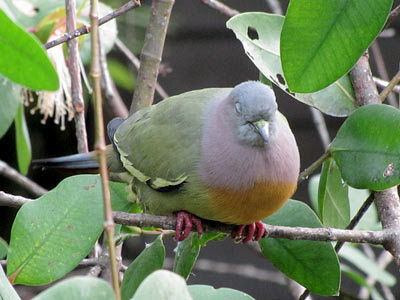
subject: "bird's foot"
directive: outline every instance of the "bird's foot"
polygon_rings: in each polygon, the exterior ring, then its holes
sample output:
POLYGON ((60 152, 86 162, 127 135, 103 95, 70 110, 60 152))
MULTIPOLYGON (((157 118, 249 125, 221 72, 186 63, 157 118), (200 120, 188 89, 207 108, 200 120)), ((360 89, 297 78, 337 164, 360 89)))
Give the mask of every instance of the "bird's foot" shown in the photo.
POLYGON ((194 215, 186 211, 179 211, 177 214, 177 219, 175 236, 175 240, 178 241, 182 241, 187 238, 190 234, 191 230, 194 224, 196 227, 196 229, 199 235, 202 235, 204 231, 203 228, 201 219, 194 215))
POLYGON ((238 243, 243 242, 241 243, 246 243, 251 240, 257 241, 261 239, 264 235, 265 233, 265 229, 264 224, 260 221, 254 223, 246 225, 239 225, 237 229, 238 230, 233 231, 231 235, 231 237, 234 241, 238 243), (247 231, 245 235, 244 234, 246 227, 247 231))

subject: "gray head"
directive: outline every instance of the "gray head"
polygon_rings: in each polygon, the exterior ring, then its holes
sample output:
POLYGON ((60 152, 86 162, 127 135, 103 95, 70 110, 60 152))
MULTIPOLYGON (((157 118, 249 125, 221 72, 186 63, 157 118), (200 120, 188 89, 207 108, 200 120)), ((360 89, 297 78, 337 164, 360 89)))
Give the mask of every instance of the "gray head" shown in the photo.
POLYGON ((236 129, 239 141, 250 146, 255 146, 262 147, 272 142, 276 133, 276 126, 275 121, 277 109, 277 104, 275 100, 275 96, 273 90, 268 86, 256 81, 247 81, 236 86, 230 94, 230 103, 235 112, 236 129))

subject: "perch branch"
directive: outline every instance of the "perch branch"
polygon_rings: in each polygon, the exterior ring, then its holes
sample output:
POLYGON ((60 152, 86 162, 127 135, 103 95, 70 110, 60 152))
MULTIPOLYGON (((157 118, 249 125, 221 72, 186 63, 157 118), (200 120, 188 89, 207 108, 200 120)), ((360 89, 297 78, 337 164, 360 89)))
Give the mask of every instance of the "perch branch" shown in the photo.
POLYGON ((228 17, 232 17, 240 13, 240 12, 234 9, 233 9, 217 0, 201 0, 202 3, 216 10, 222 14, 228 16, 228 17))
MULTIPOLYGON (((385 190, 374 193, 375 202, 384 231, 391 232, 387 239, 383 245, 394 257, 397 265, 400 266, 400 206, 397 186, 385 190)), ((376 89, 376 86, 373 81, 367 55, 362 55, 350 73, 350 78, 353 84, 356 96, 356 100, 359 105, 376 104, 381 103, 381 100, 376 89)))
MULTIPOLYGON (((83 25, 74 31, 65 33, 64 35, 60 37, 45 44, 44 47, 48 49, 58 45, 66 42, 69 40, 74 39, 82 35, 86 34, 90 32, 90 25, 83 25)), ((141 4, 139 0, 131 0, 119 8, 111 12, 103 17, 99 19, 99 26, 127 12, 132 9, 140 6, 141 4)))
POLYGON ((1 159, 0 161, 0 174, 9 179, 17 183, 31 194, 36 197, 39 197, 46 193, 48 191, 31 180, 27 177, 23 175, 3 161, 1 159))
MULTIPOLYGON (((71 79, 71 96, 74 109, 75 131, 77 142, 77 149, 79 153, 84 153, 88 152, 88 147, 86 126, 85 119, 84 101, 83 100, 81 78, 80 73, 79 58, 78 39, 72 39, 67 42, 68 48, 68 66, 71 79)), ((67 32, 72 32, 76 30, 76 0, 66 0, 66 24, 67 32)))
POLYGON ((97 153, 100 167, 100 175, 101 179, 104 204, 104 218, 105 216, 104 228, 108 243, 109 256, 112 273, 112 284, 114 291, 117 300, 121 300, 121 294, 119 286, 119 272, 117 265, 114 238, 114 222, 112 216, 111 200, 109 186, 109 178, 106 159, 106 150, 104 128, 104 124, 101 91, 101 86, 100 82, 101 78, 100 55, 99 47, 98 0, 91 0, 90 3, 91 36, 91 62, 90 73, 93 84, 93 94, 95 106, 95 116, 96 126, 95 130, 96 136, 95 138, 96 142, 95 148, 97 153))
POLYGON ((175 0, 152 0, 151 16, 146 31, 144 45, 141 52, 140 59, 140 68, 139 70, 135 89, 130 109, 130 114, 147 106, 150 106, 153 102, 155 88, 155 84, 157 81, 159 66, 161 61, 163 49, 171 12, 175 0))
MULTIPOLYGON (((140 61, 127 47, 119 38, 117 38, 115 44, 120 51, 127 57, 137 70, 141 69, 140 68, 140 61)), ((166 92, 158 82, 156 82, 155 85, 155 89, 157 92, 163 99, 168 98, 168 94, 166 92)))

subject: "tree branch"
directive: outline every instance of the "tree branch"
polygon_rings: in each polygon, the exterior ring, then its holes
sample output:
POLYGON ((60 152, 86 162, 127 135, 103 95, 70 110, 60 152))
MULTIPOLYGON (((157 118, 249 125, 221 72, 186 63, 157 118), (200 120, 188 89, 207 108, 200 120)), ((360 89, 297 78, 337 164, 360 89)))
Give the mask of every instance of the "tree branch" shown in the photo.
MULTIPOLYGON (((68 48, 68 56, 69 60, 68 66, 71 79, 71 94, 74 110, 75 130, 77 141, 77 151, 80 153, 84 153, 88 152, 87 131, 86 132, 85 114, 82 90, 79 62, 79 58, 78 39, 72 39, 67 42, 68 48)), ((66 0, 66 27, 68 32, 73 32, 76 28, 76 0, 66 0)))
POLYGON ((36 197, 40 197, 48 191, 31 180, 27 177, 23 175, 13 168, 9 166, 6 162, 0 160, 0 175, 2 175, 10 180, 11 180, 18 184, 25 189, 31 194, 36 197))
POLYGON ((33 199, 31 199, 20 196, 13 195, 0 191, 0 206, 5 206, 18 208, 22 206, 24 204, 28 202, 33 201, 33 199))
POLYGON ((228 17, 232 17, 240 13, 240 12, 234 9, 233 9, 217 0, 201 0, 202 3, 216 10, 222 14, 228 16, 228 17))
POLYGON ((147 26, 144 45, 141 52, 140 61, 141 62, 133 98, 130 109, 130 115, 143 108, 151 105, 153 102, 155 87, 157 80, 158 72, 161 59, 170 16, 174 1, 175 0, 153 0, 152 3, 151 14, 148 26, 147 26))
MULTIPOLYGON (((380 78, 374 77, 373 78, 373 79, 376 85, 381 88, 383 89, 388 86, 389 82, 380 78)), ((397 93, 400 93, 400 86, 398 85, 397 85, 393 87, 393 91, 397 93)))
MULTIPOLYGON (((383 226, 384 231, 390 233, 383 245, 394 257, 397 265, 400 266, 400 206, 397 186, 383 191, 375 192, 375 203, 377 207, 379 216, 383 226)), ((371 72, 368 60, 368 55, 363 55, 356 64, 350 73, 350 78, 353 84, 354 90, 355 88, 356 100, 359 105, 376 104, 381 103, 381 101, 372 78, 371 72)))
MULTIPOLYGON (((86 34, 90 32, 90 25, 83 25, 76 30, 71 32, 67 32, 62 36, 45 44, 44 46, 47 50, 55 46, 76 38, 82 35, 86 34)), ((119 8, 111 12, 105 16, 99 19, 99 26, 127 12, 132 9, 140 6, 141 4, 139 0, 131 0, 119 8)))
POLYGON ((298 180, 298 184, 305 180, 306 179, 317 169, 318 169, 323 162, 330 157, 330 152, 328 151, 326 151, 323 155, 310 165, 309 167, 299 174, 298 180))
POLYGON ((400 71, 398 71, 381 93, 379 96, 380 103, 381 101, 382 103, 391 92, 400 80, 400 71))

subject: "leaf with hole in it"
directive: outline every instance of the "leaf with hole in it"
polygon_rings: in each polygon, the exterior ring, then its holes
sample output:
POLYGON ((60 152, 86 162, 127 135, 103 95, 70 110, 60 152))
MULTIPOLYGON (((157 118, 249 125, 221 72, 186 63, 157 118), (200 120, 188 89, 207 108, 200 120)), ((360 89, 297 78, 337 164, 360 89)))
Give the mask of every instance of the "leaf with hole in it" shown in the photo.
POLYGON ((104 280, 98 278, 85 276, 76 276, 59 282, 44 291, 37 296, 31 300, 51 300, 55 299, 60 300, 77 300, 86 299, 107 300, 111 300, 115 299, 115 295, 110 285, 104 280))
POLYGON ((19 104, 21 101, 21 88, 20 86, 5 78, 0 75, 0 93, 1 97, 0 102, 1 106, 0 113, 0 138, 7 132, 9 128, 13 121, 18 109, 19 104))
POLYGON ((227 27, 233 30, 236 36, 241 42, 247 55, 260 71, 280 88, 297 100, 306 104, 312 106, 329 115, 336 116, 346 116, 356 109, 354 97, 354 92, 348 75, 344 76, 328 87, 315 93, 307 94, 290 93, 283 74, 280 58, 280 36, 282 27, 285 17, 258 12, 251 12, 249 13, 243 13, 233 17, 227 23, 227 27))
POLYGON ((187 280, 200 252, 201 247, 206 245, 207 242, 213 240, 221 238, 226 235, 219 233, 205 233, 199 238, 197 233, 191 233, 190 236, 183 241, 179 242, 175 252, 175 256, 173 270, 176 273, 180 275, 186 280, 187 280))
POLYGON ((17 157, 19 169, 22 174, 26 175, 31 161, 31 146, 29 134, 25 118, 24 111, 24 107, 22 103, 19 106, 17 113, 15 117, 15 133, 16 139, 17 157))
POLYGON ((350 262, 366 274, 371 278, 387 286, 394 286, 397 281, 395 277, 387 271, 381 268, 376 262, 365 255, 362 251, 355 247, 347 244, 345 244, 339 253, 340 257, 345 259, 350 262))
MULTIPOLYGON (((272 264, 286 275, 299 283, 311 291, 324 296, 334 295, 338 292, 340 285, 340 269, 338 259, 331 243, 302 240, 275 239, 263 238, 259 242, 263 254, 272 264)), ((301 202, 293 200, 289 200, 279 211, 262 221, 268 224, 295 227, 307 227, 314 228, 323 227, 315 213, 305 204, 301 202)))
POLYGON ((0 267, 0 299, 5 300, 20 300, 20 298, 10 283, 5 274, 2 267, 0 267))
POLYGON ((281 55, 283 71, 291 92, 310 93, 323 89, 343 76, 350 70, 360 57, 382 30, 392 6, 393 0, 327 0, 323 1, 291 0, 287 10, 286 16, 281 35, 281 55))
POLYGON ((151 299, 174 300, 193 300, 189 292, 184 279, 180 276, 170 271, 164 270, 158 270, 149 275, 140 285, 135 294, 131 300, 147 300, 151 299))
POLYGON ((362 107, 358 109, 343 123, 329 149, 332 155, 340 169, 342 177, 347 184, 353 187, 361 189, 382 190, 400 184, 400 111, 390 106, 382 104, 375 104, 362 107))
POLYGON ((101 183, 99 175, 80 175, 66 178, 55 188, 38 199, 24 204, 17 214, 12 227, 7 269, 7 273, 11 281, 16 284, 35 285, 40 285, 48 283, 60 278, 75 268, 90 251, 102 232, 104 219, 101 183))
POLYGON ((318 196, 318 202, 319 212, 324 226, 345 229, 350 222, 350 205, 348 197, 348 187, 342 180, 339 169, 332 158, 324 162, 319 183, 318 196))
POLYGON ((49 59, 41 44, 32 36, 23 29, 11 21, 4 12, 0 9, 0 47, 1 51, 0 60, 0 73, 15 82, 34 90, 48 90, 53 91, 58 89, 59 85, 58 76, 53 65, 49 59))
POLYGON ((162 237, 160 234, 152 244, 146 245, 146 248, 142 252, 130 265, 125 273, 124 278, 121 284, 121 296, 123 300, 127 300, 131 298, 135 293, 139 286, 145 278, 155 271, 161 269, 163 266, 165 255, 165 248, 162 241, 162 237))
POLYGON ((194 299, 199 300, 254 300, 254 298, 240 291, 228 288, 221 288, 215 289, 214 287, 207 285, 189 285, 188 288, 190 293, 194 299))

